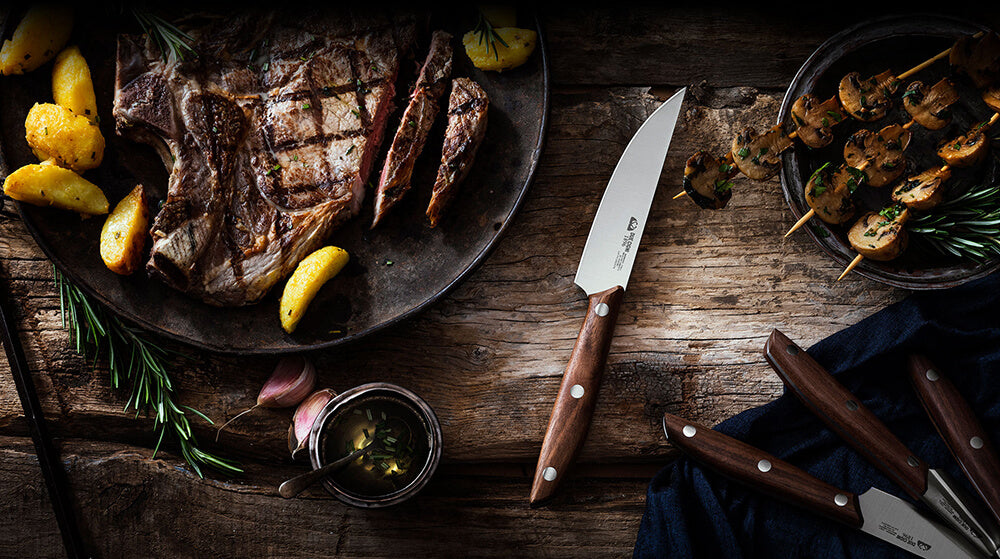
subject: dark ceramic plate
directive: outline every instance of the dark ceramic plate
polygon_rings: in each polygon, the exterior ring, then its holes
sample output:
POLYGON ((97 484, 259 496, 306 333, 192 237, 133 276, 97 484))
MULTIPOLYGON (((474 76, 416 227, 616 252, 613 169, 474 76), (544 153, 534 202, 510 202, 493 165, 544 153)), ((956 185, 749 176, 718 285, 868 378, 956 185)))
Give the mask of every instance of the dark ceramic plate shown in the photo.
MULTIPOLYGON (((75 214, 21 204, 19 209, 26 225, 43 251, 67 277, 123 318, 150 331, 209 350, 230 353, 282 353, 332 347, 358 339, 411 316, 437 301, 482 262, 509 224, 523 198, 536 169, 547 121, 549 74, 546 50, 536 18, 531 18, 540 34, 537 49, 525 65, 505 73, 481 72, 473 67, 460 44, 462 34, 476 23, 470 7, 469 16, 439 23, 455 36, 454 76, 470 76, 483 86, 490 98, 489 127, 471 172, 442 222, 435 229, 428 228, 424 214, 439 157, 444 126, 440 117, 415 171, 414 190, 373 232, 368 229, 372 216, 372 195, 367 196, 362 213, 331 236, 328 243, 345 248, 352 255, 349 265, 318 294, 293 336, 284 333, 277 318, 281 281, 259 303, 241 308, 216 308, 189 297, 140 272, 126 278, 112 273, 101 262, 98 245, 103 218, 81 220, 75 214)), ((114 134, 111 114, 114 72, 114 30, 96 21, 77 21, 72 41, 80 45, 93 73, 104 135, 108 144, 102 165, 86 176, 104 189, 113 206, 139 181, 162 197, 166 192, 167 172, 151 148, 122 139, 114 134)), ((51 102, 50 63, 31 74, 0 79, 0 175, 36 161, 24 140, 24 117, 33 102, 51 102)), ((399 117, 391 118, 383 148, 384 154, 399 117)), ((372 173, 376 180, 382 163, 378 163, 372 173)))
MULTIPOLYGON (((778 117, 780 123, 790 120, 790 106, 803 94, 812 93, 824 100, 836 94, 841 77, 852 71, 858 71, 864 78, 889 69, 900 74, 950 47, 958 37, 985 30, 982 26, 966 21, 944 17, 915 15, 889 17, 870 21, 846 30, 830 38, 811 55, 796 74, 783 100, 778 117)), ((854 270, 863 276, 892 286, 920 290, 948 288, 987 275, 1000 267, 998 260, 977 264, 942 256, 932 250, 915 235, 911 235, 910 246, 903 256, 889 262, 864 261, 854 270)), ((850 119, 833 128, 837 137, 829 147, 811 150, 799 142, 783 155, 781 182, 786 201, 797 219, 809 210, 804 197, 804 186, 813 172, 826 162, 842 163, 844 141, 862 126, 876 131, 892 123, 906 123, 911 119, 898 102, 885 118, 871 124, 850 119)), ((955 105, 953 122, 939 131, 929 131, 916 124, 911 127, 913 138, 907 152, 908 168, 905 177, 938 163, 935 149, 938 141, 965 133, 971 124, 990 118, 992 112, 982 101, 978 92, 963 80, 954 78, 962 99, 955 105)), ((845 267, 856 255, 848 243, 846 234, 853 220, 842 226, 832 226, 814 217, 803 229, 822 250, 845 267)), ((978 168, 954 170, 947 197, 982 184, 996 184, 1000 169, 996 156, 978 168)), ((881 209, 889 203, 891 186, 879 189, 863 187, 856 193, 859 217, 863 212, 881 209)), ((915 79, 931 85, 951 73, 946 59, 937 62, 904 81, 897 96, 915 79)))

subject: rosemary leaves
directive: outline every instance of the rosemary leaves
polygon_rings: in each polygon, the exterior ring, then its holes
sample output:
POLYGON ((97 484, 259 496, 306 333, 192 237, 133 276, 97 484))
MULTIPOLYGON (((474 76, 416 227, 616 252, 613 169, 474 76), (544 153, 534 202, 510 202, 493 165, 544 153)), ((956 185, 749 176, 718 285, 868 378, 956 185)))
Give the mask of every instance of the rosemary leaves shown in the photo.
POLYGON ((1000 257, 1000 185, 981 188, 972 188, 965 193, 939 205, 929 212, 914 218, 907 224, 910 232, 919 236, 933 249, 941 254, 981 262, 994 258, 1000 257))
POLYGON ((174 389, 167 371, 167 359, 170 352, 148 339, 143 331, 126 325, 94 302, 79 288, 69 281, 53 267, 55 282, 60 295, 60 306, 63 324, 74 340, 76 352, 96 363, 102 352, 107 361, 112 387, 116 389, 129 385, 130 393, 125 409, 134 408, 137 414, 153 411, 153 430, 160 432, 154 452, 154 457, 168 432, 177 438, 182 456, 197 474, 203 477, 201 466, 209 467, 226 474, 235 474, 243 471, 237 463, 205 452, 198 447, 186 411, 213 423, 210 419, 197 410, 188 406, 178 406, 175 400, 174 389))

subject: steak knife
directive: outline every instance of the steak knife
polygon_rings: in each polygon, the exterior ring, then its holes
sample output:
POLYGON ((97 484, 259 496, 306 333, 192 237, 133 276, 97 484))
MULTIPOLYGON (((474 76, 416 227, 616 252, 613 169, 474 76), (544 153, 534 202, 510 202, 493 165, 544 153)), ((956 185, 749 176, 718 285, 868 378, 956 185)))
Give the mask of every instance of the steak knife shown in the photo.
POLYGON ((765 345, 765 358, 790 390, 831 429, 915 499, 920 500, 965 538, 988 556, 993 556, 996 547, 990 543, 980 506, 944 471, 930 468, 891 433, 871 411, 803 350, 775 328, 765 345))
MULTIPOLYGON (((995 544, 1000 541, 1000 461, 990 437, 976 417, 970 406, 954 385, 927 357, 920 355, 911 355, 908 360, 910 377, 918 396, 936 428, 965 474, 986 505, 993 521, 986 526, 988 538, 995 544)), ((995 553, 1000 558, 1000 552, 995 553)))
POLYGON ((920 557, 939 558, 981 557, 979 551, 952 531, 928 519, 909 503, 873 487, 858 495, 839 489, 788 463, 750 445, 696 423, 665 413, 663 419, 664 430, 671 443, 699 462, 725 476, 775 498, 865 532, 920 557))
POLYGON ((683 88, 667 100, 649 116, 632 138, 618 162, 606 188, 592 225, 574 281, 588 295, 588 310, 564 373, 543 441, 529 499, 533 506, 551 497, 585 440, 596 401, 619 309, 632 268, 686 90, 683 88))

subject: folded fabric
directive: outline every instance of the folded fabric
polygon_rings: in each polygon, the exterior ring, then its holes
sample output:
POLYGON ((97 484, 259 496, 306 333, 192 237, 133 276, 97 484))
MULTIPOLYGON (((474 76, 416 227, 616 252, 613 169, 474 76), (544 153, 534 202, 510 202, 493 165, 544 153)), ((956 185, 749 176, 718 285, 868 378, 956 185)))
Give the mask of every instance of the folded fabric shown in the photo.
MULTIPOLYGON (((908 448, 934 468, 942 468, 975 494, 922 407, 908 378, 906 360, 909 353, 926 354, 953 383, 968 401, 988 433, 1000 434, 1000 274, 996 274, 949 290, 919 292, 814 345, 807 352, 861 400, 908 448)), ((749 486, 732 482, 682 456, 663 469, 651 480, 633 557, 735 558, 752 557, 854 558, 911 557, 908 553, 873 537, 756 492, 749 486)), ((905 492, 853 450, 787 391, 770 404, 741 413, 718 425, 715 429, 766 451, 835 486, 859 494, 873 486, 912 502, 905 492)), ((781 328, 791 339, 802 338, 793 325, 781 328)))

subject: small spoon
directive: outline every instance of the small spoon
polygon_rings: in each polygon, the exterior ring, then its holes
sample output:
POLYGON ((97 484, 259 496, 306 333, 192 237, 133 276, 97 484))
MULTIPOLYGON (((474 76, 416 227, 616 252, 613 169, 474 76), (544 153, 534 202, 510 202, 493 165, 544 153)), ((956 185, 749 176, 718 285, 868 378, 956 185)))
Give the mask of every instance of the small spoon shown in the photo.
POLYGON ((287 499, 295 497, 305 489, 313 484, 325 476, 333 473, 339 470, 361 456, 376 449, 375 440, 346 456, 325 465, 319 468, 297 476, 285 481, 279 486, 278 491, 280 496, 287 499))

